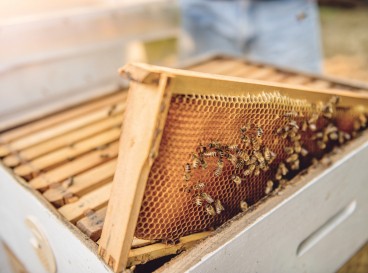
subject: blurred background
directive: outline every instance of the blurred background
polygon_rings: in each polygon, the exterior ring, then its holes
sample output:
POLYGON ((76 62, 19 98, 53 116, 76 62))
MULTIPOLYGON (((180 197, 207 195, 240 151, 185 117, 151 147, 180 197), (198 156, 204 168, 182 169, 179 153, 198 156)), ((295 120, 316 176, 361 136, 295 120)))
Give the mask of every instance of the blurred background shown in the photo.
POLYGON ((218 0, 214 1, 204 0, 62 0, 0 0, 0 101, 5 101, 0 110, 0 129, 13 124, 18 117, 31 116, 30 109, 42 106, 54 110, 61 109, 63 105, 82 101, 87 93, 92 97, 119 88, 122 84, 117 72, 118 68, 131 60, 176 67, 202 55, 214 52, 233 55, 303 71, 333 75, 361 81, 368 81, 368 9, 366 0, 322 0, 318 2, 311 0, 218 0))

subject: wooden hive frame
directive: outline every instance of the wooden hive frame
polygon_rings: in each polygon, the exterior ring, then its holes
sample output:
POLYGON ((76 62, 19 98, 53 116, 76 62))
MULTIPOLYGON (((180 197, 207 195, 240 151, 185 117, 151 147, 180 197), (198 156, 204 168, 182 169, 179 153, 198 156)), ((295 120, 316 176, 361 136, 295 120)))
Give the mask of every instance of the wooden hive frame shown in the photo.
POLYGON ((146 185, 147 179, 153 163, 157 157, 159 147, 171 97, 174 94, 230 95, 243 95, 245 90, 252 94, 258 94, 277 91, 282 95, 297 99, 307 99, 311 102, 326 101, 333 95, 339 95, 342 99, 341 106, 349 106, 361 104, 368 108, 368 95, 364 93, 356 93, 348 91, 326 90, 317 90, 305 87, 292 86, 281 84, 274 84, 225 76, 213 75, 195 72, 170 69, 141 64, 131 64, 124 67, 121 71, 131 82, 122 134, 120 140, 119 155, 110 198, 104 225, 99 243, 99 254, 114 271, 118 272, 126 268, 129 254, 146 185))

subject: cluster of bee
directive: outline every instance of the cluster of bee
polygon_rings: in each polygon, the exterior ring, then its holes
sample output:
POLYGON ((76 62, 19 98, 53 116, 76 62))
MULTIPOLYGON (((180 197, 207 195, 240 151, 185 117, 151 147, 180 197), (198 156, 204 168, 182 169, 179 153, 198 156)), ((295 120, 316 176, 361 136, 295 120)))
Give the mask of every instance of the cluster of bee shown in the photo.
MULTIPOLYGON (((240 128, 241 138, 241 144, 225 145, 217 141, 212 141, 207 145, 200 144, 197 148, 195 153, 190 154, 191 162, 184 165, 184 173, 183 180, 187 182, 191 177, 193 169, 206 169, 208 166, 207 161, 211 158, 216 158, 216 166, 213 172, 214 176, 219 177, 222 173, 226 162, 237 170, 242 172, 242 177, 238 175, 232 175, 231 180, 238 186, 250 175, 259 176, 261 171, 267 171, 270 169, 269 165, 275 160, 276 154, 263 144, 262 138, 264 133, 262 127, 254 124, 245 124, 240 128)), ((204 183, 199 181, 195 186, 191 187, 189 191, 194 193, 194 203, 200 207, 206 202, 206 210, 208 214, 213 215, 219 214, 225 209, 219 200, 215 200, 205 192, 197 192, 198 187, 204 183)), ((240 206, 244 210, 244 204, 240 206)))
POLYGON ((330 141, 337 141, 341 144, 342 144, 351 139, 351 135, 347 133, 340 130, 335 126, 331 123, 330 122, 327 126, 320 131, 314 134, 311 139, 316 141, 317 145, 319 149, 323 150, 327 147, 327 143, 330 141))
MULTIPOLYGON (((249 152, 242 150, 238 151, 238 154, 244 162, 245 169, 243 173, 244 177, 251 176, 249 175, 259 176, 261 171, 265 172, 269 170, 269 165, 273 162, 277 155, 273 152, 266 146, 263 143, 262 136, 263 138, 263 129, 258 125, 248 123, 240 128, 241 138, 243 144, 245 148, 251 147, 249 152)), ((240 184, 241 180, 240 176, 236 176, 232 178, 236 184, 240 184)))
POLYGON ((194 203, 198 206, 203 206, 204 204, 207 213, 212 216, 215 216, 216 214, 220 214, 224 209, 220 200, 218 199, 215 200, 213 197, 208 194, 208 193, 204 192, 205 184, 204 182, 199 182, 187 190, 194 192, 194 203))
POLYGON ((307 121, 302 123, 301 128, 296 120, 297 117, 303 117, 304 115, 295 111, 292 111, 284 114, 284 118, 286 118, 286 124, 278 129, 276 132, 282 139, 286 139, 291 144, 283 148, 285 152, 288 156, 285 160, 285 162, 280 162, 277 169, 276 173, 275 178, 281 185, 284 177, 288 174, 289 168, 294 171, 300 169, 300 156, 304 157, 308 155, 308 151, 302 146, 301 135, 300 131, 305 131, 309 129, 313 131, 317 129, 316 123, 318 119, 318 115, 314 115, 307 121))
MULTIPOLYGON (((328 123, 321 131, 317 132, 313 135, 311 139, 316 141, 318 148, 322 150, 326 149, 327 145, 330 141, 338 141, 340 145, 351 139, 351 135, 348 133, 338 129, 334 124, 332 120, 334 114, 337 106, 340 100, 339 96, 334 96, 322 107, 322 115, 328 123)), ((354 130, 357 131, 366 126, 367 120, 366 116, 362 113, 354 122, 354 130)))

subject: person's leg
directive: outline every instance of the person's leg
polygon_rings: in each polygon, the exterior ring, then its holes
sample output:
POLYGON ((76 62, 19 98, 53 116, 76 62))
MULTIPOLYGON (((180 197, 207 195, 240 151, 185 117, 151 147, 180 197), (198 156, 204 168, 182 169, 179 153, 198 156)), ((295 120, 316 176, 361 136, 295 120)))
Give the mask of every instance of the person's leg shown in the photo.
POLYGON ((226 54, 241 56, 244 54, 242 48, 244 44, 244 40, 249 39, 253 34, 252 28, 249 23, 247 14, 248 10, 248 1, 238 1, 218 0, 214 1, 202 0, 180 0, 182 15, 182 33, 180 41, 180 49, 181 57, 183 58, 196 56, 210 52, 220 52, 226 54))
POLYGON ((305 0, 289 0, 267 1, 260 1, 254 0, 251 5, 250 12, 251 19, 256 27, 256 36, 252 41, 245 44, 244 51, 249 58, 282 66, 310 72, 321 72, 322 64, 322 59, 318 11, 315 1, 305 0))

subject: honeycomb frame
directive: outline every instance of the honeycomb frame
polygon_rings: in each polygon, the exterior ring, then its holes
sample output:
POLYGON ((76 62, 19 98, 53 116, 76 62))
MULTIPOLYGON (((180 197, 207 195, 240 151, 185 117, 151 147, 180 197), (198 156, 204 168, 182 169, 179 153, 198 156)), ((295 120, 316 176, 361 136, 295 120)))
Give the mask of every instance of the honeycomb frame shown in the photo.
POLYGON ((125 67, 121 72, 132 81, 128 99, 128 106, 122 133, 119 155, 118 168, 115 175, 111 197, 99 247, 99 253, 106 262, 116 271, 123 269, 126 265, 128 250, 135 232, 142 204, 148 179, 152 168, 159 158, 160 143, 163 138, 167 116, 170 112, 170 102, 174 96, 201 96, 206 98, 235 97, 250 95, 260 97, 277 92, 277 96, 284 96, 289 99, 316 104, 322 101, 327 101, 337 94, 341 99, 340 107, 345 108, 361 104, 366 108, 368 104, 368 94, 359 94, 347 91, 321 91, 309 88, 296 87, 280 84, 274 84, 223 76, 218 76, 201 73, 162 68, 141 64, 132 64, 125 67))

